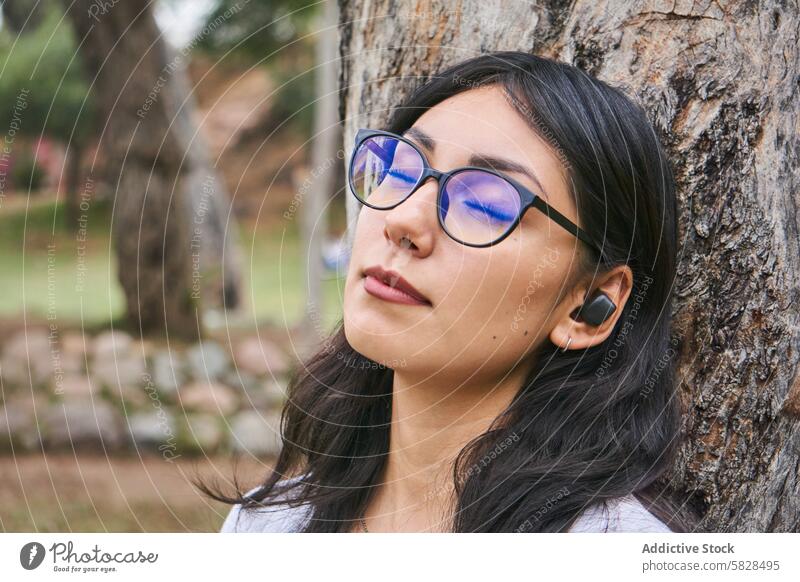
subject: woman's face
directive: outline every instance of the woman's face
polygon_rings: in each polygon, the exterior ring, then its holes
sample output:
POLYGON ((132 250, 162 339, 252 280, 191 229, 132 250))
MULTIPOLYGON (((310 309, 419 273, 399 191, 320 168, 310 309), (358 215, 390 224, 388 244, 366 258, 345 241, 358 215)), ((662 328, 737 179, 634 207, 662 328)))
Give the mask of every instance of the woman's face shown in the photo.
MULTIPOLYGON (((417 191, 391 211, 361 207, 345 286, 343 310, 345 334, 351 346, 366 357, 397 371, 431 374, 496 376, 505 373, 547 337, 554 324, 572 310, 558 297, 571 290, 565 287, 577 260, 578 240, 539 211, 530 207, 515 230, 499 244, 484 248, 468 247, 450 239, 438 224, 436 206, 438 183, 430 177, 417 191), (430 301, 430 305, 391 302, 371 294, 363 270, 375 266, 397 272, 430 301)), ((435 141, 431 151, 406 131, 405 135, 419 147, 433 167, 444 172, 467 164, 471 154, 507 159, 523 166, 538 178, 541 187, 523 173, 505 172, 536 193, 577 224, 575 205, 567 189, 566 172, 555 151, 528 126, 497 86, 475 88, 452 97, 427 110, 413 125, 435 141)))

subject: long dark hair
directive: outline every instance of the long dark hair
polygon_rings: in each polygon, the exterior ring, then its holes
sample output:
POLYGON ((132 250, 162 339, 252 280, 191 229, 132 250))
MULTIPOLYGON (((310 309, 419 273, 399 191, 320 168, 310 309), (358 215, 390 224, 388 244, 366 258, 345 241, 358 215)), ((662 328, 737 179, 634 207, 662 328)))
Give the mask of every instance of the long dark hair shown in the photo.
MULTIPOLYGON (((603 255, 581 254, 582 272, 592 275, 625 263, 633 272, 633 290, 608 340, 592 348, 563 352, 546 338, 532 355, 535 365, 512 401, 487 431, 473 439, 460 451, 453 470, 455 491, 452 532, 565 532, 585 508, 632 493, 675 531, 686 531, 686 523, 667 493, 665 474, 673 462, 681 433, 681 414, 672 365, 676 348, 670 336, 671 296, 677 249, 675 185, 669 162, 643 109, 621 91, 569 65, 522 52, 502 51, 470 58, 431 77, 394 111, 385 129, 401 134, 426 110, 457 93, 484 85, 500 85, 510 102, 537 133, 548 140, 567 168, 582 227, 595 237, 603 255)), ((393 370, 376 364, 349 346, 340 320, 331 336, 291 379, 281 421, 282 449, 271 472, 259 490, 247 496, 234 478, 236 495, 230 496, 201 484, 202 491, 216 500, 249 508, 284 503, 275 495, 291 493, 292 503, 312 506, 305 532, 346 532, 365 510, 382 473, 389 449, 393 370), (279 481, 304 474, 286 489, 279 481)))

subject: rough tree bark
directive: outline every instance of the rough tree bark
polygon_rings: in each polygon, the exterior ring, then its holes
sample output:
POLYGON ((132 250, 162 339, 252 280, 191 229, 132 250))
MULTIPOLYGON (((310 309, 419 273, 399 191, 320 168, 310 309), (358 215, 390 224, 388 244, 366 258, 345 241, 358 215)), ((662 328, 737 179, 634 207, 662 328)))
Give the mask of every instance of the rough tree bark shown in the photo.
MULTIPOLYGON (((345 120, 344 145, 349 155, 356 127, 383 123, 388 112, 428 74, 459 60, 494 50, 523 50, 572 63, 636 96, 665 136, 679 184, 681 249, 676 289, 675 335, 680 341, 677 369, 687 420, 687 440, 670 478, 677 501, 693 508, 702 518, 698 530, 727 532, 800 531, 800 252, 800 170, 798 166, 800 103, 798 95, 800 17, 796 3, 766 2, 656 1, 492 2, 469 0, 448 3, 415 1, 400 5, 390 0, 340 1, 342 67, 340 117, 345 120)), ((348 200, 351 219, 358 209, 348 200)))
POLYGON ((217 291, 225 296, 229 308, 238 302, 239 267, 232 246, 225 248, 225 262, 221 261, 223 245, 229 241, 230 228, 226 228, 227 196, 189 116, 192 103, 184 74, 182 58, 166 44, 156 24, 149 0, 135 0, 101 5, 91 0, 63 2, 77 34, 81 54, 92 79, 91 91, 104 121, 100 141, 106 163, 101 170, 115 189, 112 233, 118 264, 118 276, 125 295, 128 316, 134 331, 146 334, 165 334, 194 341, 203 334, 200 301, 210 263, 228 269, 224 290, 218 286, 217 291))

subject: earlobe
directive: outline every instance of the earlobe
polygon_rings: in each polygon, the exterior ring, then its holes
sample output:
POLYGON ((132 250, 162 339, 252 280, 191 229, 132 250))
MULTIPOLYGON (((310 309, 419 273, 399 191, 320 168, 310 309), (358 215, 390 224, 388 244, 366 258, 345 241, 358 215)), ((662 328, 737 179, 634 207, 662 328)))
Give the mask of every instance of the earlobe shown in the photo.
POLYGON ((616 306, 604 291, 597 291, 591 298, 586 300, 571 312, 569 318, 573 321, 572 334, 563 330, 561 325, 557 326, 551 333, 551 341, 556 345, 561 347, 561 351, 566 352, 570 349, 574 340, 573 334, 578 335, 577 348, 586 347, 590 344, 583 346, 583 334, 590 334, 589 328, 598 327, 611 318, 616 310, 616 306))
MULTIPOLYGON (((567 319, 555 327, 551 333, 551 341, 565 352, 569 349, 581 349, 597 345, 607 338, 619 313, 619 306, 611 297, 614 292, 621 287, 618 283, 614 286, 613 279, 609 279, 603 286, 595 288, 594 292, 589 295, 584 295, 583 301, 573 308, 567 319)), ((614 296, 622 305, 626 301, 627 293, 622 293, 614 296)))

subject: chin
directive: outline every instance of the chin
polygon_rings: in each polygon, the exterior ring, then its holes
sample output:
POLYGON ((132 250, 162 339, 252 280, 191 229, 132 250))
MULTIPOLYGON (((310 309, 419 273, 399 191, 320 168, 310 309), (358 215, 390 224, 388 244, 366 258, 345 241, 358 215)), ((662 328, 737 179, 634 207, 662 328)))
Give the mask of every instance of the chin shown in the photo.
POLYGON ((376 363, 393 369, 399 366, 406 366, 412 353, 408 348, 420 345, 406 334, 378 333, 371 333, 369 328, 365 328, 362 322, 345 321, 344 328, 345 336, 348 342, 355 351, 376 363))

